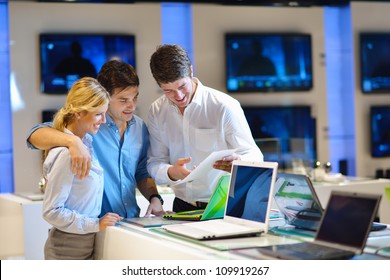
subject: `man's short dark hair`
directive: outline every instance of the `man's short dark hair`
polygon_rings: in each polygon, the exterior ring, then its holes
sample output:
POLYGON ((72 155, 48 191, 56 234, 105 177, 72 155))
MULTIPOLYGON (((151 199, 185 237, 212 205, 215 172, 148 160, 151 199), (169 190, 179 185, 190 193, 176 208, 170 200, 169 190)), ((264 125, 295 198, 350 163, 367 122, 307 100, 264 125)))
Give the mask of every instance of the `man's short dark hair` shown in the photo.
POLYGON ((173 82, 179 79, 192 76, 191 69, 191 61, 185 49, 178 45, 171 44, 159 45, 156 50, 151 57, 150 62, 150 66, 152 74, 154 78, 158 84, 165 83, 163 84, 173 82))
POLYGON ((118 88, 122 90, 129 87, 139 87, 139 78, 134 68, 130 64, 117 60, 112 60, 105 63, 102 67, 97 76, 97 79, 99 82, 109 93, 112 97, 114 90, 118 88))

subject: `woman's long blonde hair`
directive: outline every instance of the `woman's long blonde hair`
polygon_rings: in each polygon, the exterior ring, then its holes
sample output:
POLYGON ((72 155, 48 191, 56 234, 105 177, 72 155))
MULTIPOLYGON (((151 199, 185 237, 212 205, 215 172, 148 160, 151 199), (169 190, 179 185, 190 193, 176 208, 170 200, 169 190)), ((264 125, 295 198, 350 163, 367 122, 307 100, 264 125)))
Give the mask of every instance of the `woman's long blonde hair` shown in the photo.
MULTIPOLYGON (((110 95, 106 90, 96 79, 88 77, 84 77, 75 82, 68 93, 65 104, 55 115, 53 121, 53 127, 58 130, 63 132, 66 127, 76 118, 76 113, 85 111, 88 112, 92 112, 108 103, 110 99, 110 95)), ((44 175, 39 184, 41 192, 45 191, 47 183, 47 179, 44 175)), ((46 158, 50 150, 46 150, 43 157, 46 158)))
POLYGON ((68 93, 66 101, 64 106, 55 114, 53 122, 53 127, 58 130, 63 131, 75 118, 75 114, 84 111, 91 112, 95 111, 100 107, 108 103, 110 99, 110 95, 100 83, 96 79, 88 77, 84 77, 75 82, 75 83, 71 88, 68 93))

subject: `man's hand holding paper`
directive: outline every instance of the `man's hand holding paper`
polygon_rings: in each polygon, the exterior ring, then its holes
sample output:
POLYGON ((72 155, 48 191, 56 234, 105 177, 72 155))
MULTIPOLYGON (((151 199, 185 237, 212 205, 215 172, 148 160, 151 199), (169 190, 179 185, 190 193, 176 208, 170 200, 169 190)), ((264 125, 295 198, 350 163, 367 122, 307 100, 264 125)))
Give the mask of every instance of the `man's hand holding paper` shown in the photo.
POLYGON ((235 160, 240 160, 241 158, 238 154, 234 153, 231 155, 223 157, 221 160, 218 160, 214 163, 213 168, 228 172, 230 172, 232 167, 232 162, 235 160))
MULTIPOLYGON (((185 164, 181 167, 186 169, 190 173, 185 178, 172 185, 180 184, 186 182, 190 182, 194 180, 203 180, 201 179, 207 180, 207 176, 209 171, 216 166, 221 170, 230 172, 229 165, 233 159, 239 158, 239 156, 234 153, 237 149, 232 149, 228 150, 224 150, 218 151, 212 153, 195 168, 192 172, 185 168, 185 164)), ((176 162, 175 166, 178 164, 176 162)), ((185 162, 187 163, 191 161, 185 162)))

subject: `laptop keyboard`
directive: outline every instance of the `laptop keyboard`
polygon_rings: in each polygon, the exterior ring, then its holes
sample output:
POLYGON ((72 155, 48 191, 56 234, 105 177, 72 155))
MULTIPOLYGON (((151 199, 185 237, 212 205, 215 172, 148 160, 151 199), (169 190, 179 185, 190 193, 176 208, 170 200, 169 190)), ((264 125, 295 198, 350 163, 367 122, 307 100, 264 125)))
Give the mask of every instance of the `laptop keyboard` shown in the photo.
POLYGON ((200 210, 187 211, 183 212, 177 212, 176 215, 200 215, 204 213, 204 209, 200 209, 200 210))
POLYGON ((211 221, 208 221, 203 224, 197 223, 193 223, 189 225, 191 228, 195 228, 209 233, 223 233, 221 234, 234 233, 239 232, 246 231, 248 228, 244 226, 231 223, 221 220, 215 220, 211 221))
POLYGON ((324 246, 319 244, 307 242, 303 242, 301 243, 281 245, 278 245, 278 250, 281 249, 291 250, 300 253, 310 256, 314 259, 339 259, 350 258, 355 255, 353 252, 341 249, 330 247, 324 246))
POLYGON ((233 238, 233 237, 257 235, 261 233, 260 229, 256 230, 242 225, 235 224, 222 220, 211 220, 207 221, 197 222, 191 223, 187 223, 179 225, 175 225, 163 226, 168 232, 174 233, 201 240, 206 239, 233 238))

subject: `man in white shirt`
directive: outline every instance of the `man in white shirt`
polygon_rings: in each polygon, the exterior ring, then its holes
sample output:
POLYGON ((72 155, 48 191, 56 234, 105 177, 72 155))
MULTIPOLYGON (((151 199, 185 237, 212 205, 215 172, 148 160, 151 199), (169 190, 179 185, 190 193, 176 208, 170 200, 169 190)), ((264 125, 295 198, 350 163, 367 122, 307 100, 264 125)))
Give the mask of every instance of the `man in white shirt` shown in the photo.
POLYGON ((205 208, 218 179, 223 174, 230 171, 232 161, 236 159, 258 161, 263 161, 263 155, 255 143, 241 106, 238 101, 224 93, 203 85, 197 78, 193 77, 193 67, 186 50, 177 45, 160 45, 152 56, 150 62, 151 71, 156 81, 165 94, 156 100, 150 107, 148 119, 148 126, 150 134, 150 141, 149 158, 147 166, 148 171, 158 184, 173 184, 183 179, 213 151, 236 149, 234 153, 215 162, 214 167, 207 175, 205 180, 196 180, 171 186, 176 194, 173 207, 174 212, 205 208))

